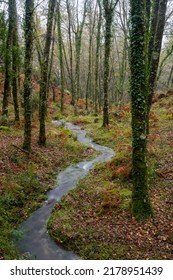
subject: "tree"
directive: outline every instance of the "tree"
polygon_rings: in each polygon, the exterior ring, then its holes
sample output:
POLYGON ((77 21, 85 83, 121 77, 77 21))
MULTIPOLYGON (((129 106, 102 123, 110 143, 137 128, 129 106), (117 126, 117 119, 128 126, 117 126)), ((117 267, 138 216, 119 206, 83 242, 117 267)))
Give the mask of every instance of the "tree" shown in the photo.
POLYGON ((18 36, 17 15, 16 4, 16 0, 10 0, 8 4, 9 4, 9 22, 7 39, 6 46, 5 70, 4 96, 3 98, 2 119, 2 123, 7 125, 8 121, 8 101, 10 90, 12 84, 12 91, 14 107, 15 117, 15 122, 19 122, 19 116, 18 95, 18 80, 19 58, 19 53, 18 36))
MULTIPOLYGON (((120 0, 118 4, 118 8, 116 10, 116 16, 115 29, 117 32, 114 37, 115 37, 115 41, 116 51, 115 55, 116 56, 118 60, 116 64, 114 62, 113 66, 117 68, 114 71, 114 77, 116 77, 115 85, 114 86, 116 89, 116 97, 119 109, 120 111, 121 109, 122 103, 123 101, 124 93, 128 85, 128 78, 127 74, 128 66, 128 55, 129 51, 128 40, 129 35, 128 20, 128 8, 127 10, 128 5, 127 0, 120 0), (119 26, 118 28, 116 27, 119 26)), ((116 61, 115 56, 112 61, 116 61)))
POLYGON ((96 4, 95 9, 93 5, 92 7, 92 1, 89 1, 88 15, 89 19, 88 25, 89 27, 89 41, 88 58, 88 70, 86 86, 86 93, 85 97, 86 101, 86 111, 88 111, 88 100, 90 94, 91 96, 92 86, 91 88, 91 83, 92 65, 92 54, 93 38, 95 26, 96 16, 96 10, 97 6, 96 4), (92 10, 94 10, 94 14, 93 15, 92 10))
POLYGON ((49 94, 49 89, 51 85, 53 92, 53 99, 55 103, 55 83, 54 85, 55 80, 53 76, 54 75, 55 75, 53 70, 54 60, 54 56, 55 42, 56 30, 56 26, 57 20, 56 22, 56 17, 55 17, 53 25, 52 39, 51 50, 50 59, 48 75, 48 87, 47 85, 48 91, 48 96, 47 100, 48 102, 49 94))
POLYGON ((149 114, 154 93, 157 72, 161 48, 162 39, 164 27, 166 8, 167 0, 155 0, 153 6, 151 5, 151 1, 142 0, 139 2, 132 0, 130 1, 131 11, 130 21, 131 25, 130 34, 130 59, 131 79, 130 83, 131 89, 132 117, 132 132, 133 138, 132 145, 133 149, 132 153, 133 169, 133 183, 132 206, 132 214, 138 219, 148 218, 152 214, 152 210, 148 190, 147 150, 147 141, 149 118, 149 114))
POLYGON ((97 29, 96 46, 96 55, 95 72, 95 90, 94 97, 95 111, 97 114, 98 108, 99 90, 99 68, 100 56, 99 56, 101 41, 101 36, 102 18, 102 11, 101 0, 97 0, 98 8, 99 8, 98 23, 97 29))
MULTIPOLYGON (((78 8, 77 11, 77 23, 76 30, 72 29, 75 34, 75 51, 76 59, 75 76, 74 93, 74 97, 73 104, 75 109, 75 113, 76 115, 77 111, 76 103, 80 95, 80 67, 81 49, 82 35, 86 17, 88 0, 85 0, 84 3, 84 8, 81 22, 79 21, 78 8)), ((78 3, 77 4, 78 6, 78 3)))
POLYGON ((25 27, 24 25, 25 33, 25 68, 24 73, 25 71, 24 90, 24 118, 25 122, 24 127, 24 140, 23 147, 26 151, 30 152, 31 150, 31 104, 32 82, 32 70, 33 50, 33 42, 34 22, 34 0, 26 0, 25 5, 25 27))
POLYGON ((11 53, 13 34, 13 0, 9 0, 8 11, 8 22, 9 20, 8 27, 8 31, 6 43, 5 60, 5 73, 4 92, 3 98, 2 113, 2 123, 3 125, 7 125, 8 123, 8 100, 10 92, 11 76, 10 77, 11 67, 11 53))
POLYGON ((148 218, 152 212, 150 200, 148 192, 148 175, 146 155, 147 151, 146 149, 147 141, 146 127, 147 91, 146 79, 145 64, 145 18, 144 16, 145 0, 138 1, 132 0, 130 2, 131 8, 131 12, 130 19, 131 23, 130 38, 130 60, 131 78, 130 82, 131 90, 132 114, 132 133, 133 139, 132 146, 133 150, 132 154, 133 170, 133 183, 132 206, 132 213, 137 219, 148 218))
POLYGON ((149 115, 155 90, 157 77, 157 73, 160 57, 162 42, 163 34, 165 25, 166 13, 167 4, 168 0, 156 0, 154 1, 153 10, 152 9, 151 1, 147 1, 148 4, 146 14, 148 19, 148 32, 146 35, 147 38, 149 38, 146 43, 148 43, 147 48, 148 46, 148 61, 146 58, 146 64, 148 67, 147 71, 148 81, 148 86, 149 88, 147 102, 147 133, 149 133, 149 115), (150 27, 149 23, 152 23, 150 27))
POLYGON ((103 127, 106 127, 109 123, 108 104, 108 82, 110 69, 109 58, 110 60, 111 43, 111 39, 112 35, 111 31, 114 13, 115 8, 118 2, 118 0, 114 1, 115 0, 103 0, 104 15, 105 21, 105 40, 104 47, 105 51, 104 56, 104 86, 103 84, 104 90, 104 96, 103 115, 103 127))
POLYGON ((72 38, 72 30, 71 32, 72 26, 72 19, 71 10, 70 1, 68 0, 66 0, 66 4, 68 17, 68 31, 69 47, 69 51, 70 67, 70 82, 71 86, 70 86, 72 98, 72 105, 76 104, 75 103, 75 96, 74 83, 73 66, 74 62, 73 64, 73 55, 72 38))
POLYGON ((5 51, 6 49, 5 44, 6 46, 7 31, 7 27, 6 16, 4 11, 1 11, 0 14, 0 28, 1 26, 0 31, 0 66, 1 71, 3 70, 4 72, 5 55, 5 51))
POLYGON ((49 5, 47 22, 47 26, 46 37, 43 55, 41 69, 41 74, 40 89, 40 93, 39 112, 39 119, 40 123, 39 136, 39 145, 44 146, 45 146, 46 142, 45 120, 46 117, 47 105, 48 77, 49 57, 50 53, 51 39, 52 34, 53 20, 56 2, 56 0, 49 0, 49 5))
POLYGON ((12 3, 13 14, 12 17, 12 24, 13 28, 12 33, 12 91, 14 107, 15 117, 15 122, 19 122, 20 120, 19 115, 18 96, 18 78, 19 60, 19 53, 18 36, 18 32, 17 19, 16 0, 13 0, 12 3))
POLYGON ((60 5, 61 1, 59 0, 57 4, 57 21, 58 35, 59 51, 60 68, 61 76, 60 74, 61 78, 61 112, 63 112, 64 108, 64 73, 63 56, 63 44, 61 28, 61 18, 60 5))

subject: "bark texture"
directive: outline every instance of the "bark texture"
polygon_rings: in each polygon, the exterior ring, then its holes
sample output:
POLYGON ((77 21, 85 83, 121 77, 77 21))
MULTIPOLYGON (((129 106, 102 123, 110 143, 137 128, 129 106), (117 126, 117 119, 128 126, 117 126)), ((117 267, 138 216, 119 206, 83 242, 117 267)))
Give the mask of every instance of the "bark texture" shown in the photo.
POLYGON ((11 68, 11 52, 13 35, 12 30, 13 32, 13 25, 12 21, 13 17, 13 0, 9 0, 8 15, 9 24, 8 25, 8 31, 6 44, 5 59, 5 73, 4 92, 3 98, 2 113, 2 123, 3 125, 7 125, 8 123, 8 101, 10 92, 11 74, 10 76, 11 68))
POLYGON ((104 96, 103 115, 103 127, 106 127, 109 123, 109 119, 108 106, 109 108, 108 101, 108 82, 110 69, 109 58, 110 60, 111 42, 112 33, 111 32, 113 19, 115 7, 118 2, 119 1, 108 0, 104 0, 103 3, 104 12, 105 24, 105 40, 104 47, 105 51, 104 58, 104 80, 103 84, 104 92, 104 96))
POLYGON ((53 21, 54 14, 56 2, 56 0, 50 0, 49 2, 49 6, 47 24, 47 28, 45 44, 41 68, 41 76, 40 91, 40 95, 39 114, 40 127, 39 134, 39 145, 44 146, 46 145, 46 127, 45 123, 47 108, 47 103, 48 79, 49 59, 50 50, 52 33, 53 21))
POLYGON ((145 59, 145 0, 138 1, 134 0, 130 0, 131 8, 131 26, 130 47, 130 51, 131 87, 132 118, 132 130, 133 140, 132 144, 133 150, 132 154, 133 166, 133 183, 132 206, 132 214, 136 219, 140 220, 144 218, 148 218, 152 214, 152 210, 148 190, 148 181, 147 158, 146 160, 147 152, 146 148, 147 140, 146 125, 147 103, 147 89, 146 82, 145 59))
POLYGON ((17 17, 16 0, 13 0, 13 16, 12 20, 13 24, 12 45, 12 91, 14 107, 15 117, 15 122, 19 122, 20 120, 19 114, 18 95, 18 79, 19 61, 19 51, 18 38, 18 34, 17 17))
POLYGON ((24 139, 23 148, 29 152, 31 151, 31 117, 32 113, 31 106, 32 83, 32 71, 33 51, 33 41, 34 21, 34 14, 33 16, 34 8, 34 1, 32 0, 26 0, 25 7, 25 70, 24 91, 24 118, 25 122, 24 127, 24 139))

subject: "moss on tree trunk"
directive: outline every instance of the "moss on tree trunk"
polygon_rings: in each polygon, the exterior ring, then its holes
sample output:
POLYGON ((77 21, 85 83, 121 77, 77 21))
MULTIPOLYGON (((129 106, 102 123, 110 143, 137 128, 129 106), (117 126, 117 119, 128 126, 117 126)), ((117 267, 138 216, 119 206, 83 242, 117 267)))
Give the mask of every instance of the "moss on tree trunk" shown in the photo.
POLYGON ((59 41, 58 39, 59 47, 59 57, 60 65, 61 81, 61 105, 60 107, 61 109, 62 114, 64 110, 64 72, 63 55, 63 42, 62 38, 61 23, 62 20, 61 17, 60 5, 61 1, 59 0, 57 4, 57 23, 58 35, 59 41))
POLYGON ((43 59, 41 67, 41 73, 40 92, 39 112, 40 129, 39 130, 39 145, 44 146, 45 146, 46 142, 46 128, 45 123, 47 108, 47 95, 48 87, 47 89, 48 81, 48 74, 49 58, 51 42, 52 31, 53 21, 54 12, 55 8, 56 0, 50 0, 49 3, 49 7, 47 24, 47 28, 45 45, 44 50, 43 59))
POLYGON ((105 51, 104 58, 104 83, 103 81, 104 95, 103 114, 103 127, 105 127, 109 124, 108 101, 108 82, 110 69, 109 58, 110 60, 111 43, 111 39, 112 35, 111 33, 113 18, 114 14, 114 10, 116 5, 118 1, 114 1, 104 0, 103 3, 104 10, 105 26, 105 40, 104 47, 105 51))
POLYGON ((13 0, 9 0, 8 15, 9 13, 8 19, 9 17, 8 30, 7 39, 6 43, 5 60, 5 74, 4 91, 2 109, 2 123, 3 125, 7 125, 8 123, 8 100, 10 92, 11 74, 10 76, 11 68, 11 52, 12 44, 13 32, 12 34, 13 29, 13 25, 12 21, 13 17, 13 0))
POLYGON ((13 30, 12 54, 12 90, 14 107, 15 117, 15 122, 19 122, 20 121, 19 114, 18 95, 18 72, 19 66, 18 68, 19 58, 19 53, 18 36, 17 19, 16 0, 13 0, 13 30))
POLYGON ((98 24, 97 29, 96 46, 96 56, 95 77, 95 92, 94 97, 95 113, 99 112, 98 111, 99 95, 99 60, 99 56, 101 41, 101 35, 102 17, 102 10, 101 1, 99 0, 97 0, 98 5, 99 9, 98 24))
POLYGON ((148 181, 147 158, 146 160, 147 154, 146 146, 147 144, 147 132, 146 134, 147 124, 146 118, 147 110, 147 92, 148 88, 146 84, 145 57, 145 17, 144 19, 145 1, 143 0, 139 1, 131 0, 131 25, 130 48, 131 87, 132 118, 132 128, 133 140, 132 144, 133 148, 133 183, 132 206, 132 214, 136 219, 140 220, 144 218, 148 218, 152 214, 152 210, 148 192, 148 181))
POLYGON ((25 9, 25 70, 24 91, 24 118, 25 122, 24 127, 24 139, 23 148, 29 152, 31 151, 31 103, 32 83, 32 69, 33 49, 33 21, 34 1, 32 0, 26 0, 25 9))

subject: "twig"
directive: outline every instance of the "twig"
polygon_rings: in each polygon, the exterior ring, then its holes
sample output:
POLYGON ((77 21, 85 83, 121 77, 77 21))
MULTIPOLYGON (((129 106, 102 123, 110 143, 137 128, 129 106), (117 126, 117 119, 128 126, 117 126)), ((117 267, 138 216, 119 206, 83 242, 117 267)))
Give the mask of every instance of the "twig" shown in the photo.
POLYGON ((27 154, 27 155, 31 154, 29 152, 13 144, 11 144, 12 146, 27 154))

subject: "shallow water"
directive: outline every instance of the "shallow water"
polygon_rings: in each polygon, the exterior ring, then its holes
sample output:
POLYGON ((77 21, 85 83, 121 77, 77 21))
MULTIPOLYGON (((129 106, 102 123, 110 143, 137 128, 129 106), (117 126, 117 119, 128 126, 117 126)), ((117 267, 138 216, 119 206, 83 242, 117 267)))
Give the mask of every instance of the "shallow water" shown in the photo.
MULTIPOLYGON (((70 123, 66 123, 65 126, 73 132, 81 143, 86 144, 96 150, 101 152, 99 156, 92 160, 79 162, 78 164, 72 165, 67 168, 62 172, 58 175, 56 184, 55 189, 51 190, 47 194, 48 199, 45 201, 43 206, 34 212, 32 214, 26 221, 22 223, 19 229, 19 232, 22 232, 22 238, 19 240, 15 240, 14 242, 19 251, 23 254, 29 257, 29 259, 46 260, 76 260, 81 258, 70 251, 66 250, 61 246, 56 244, 50 237, 47 231, 46 226, 48 220, 50 216, 52 210, 54 206, 57 202, 61 200, 62 196, 66 194, 70 190, 74 188, 79 180, 80 179, 87 175, 90 169, 94 168, 94 163, 105 162, 110 160, 114 154, 114 152, 112 149, 93 143, 91 139, 86 136, 86 132, 76 125, 70 123)), ((53 122, 58 125, 62 125, 60 121, 53 122)))

